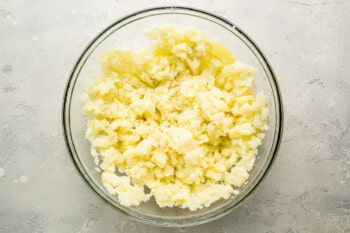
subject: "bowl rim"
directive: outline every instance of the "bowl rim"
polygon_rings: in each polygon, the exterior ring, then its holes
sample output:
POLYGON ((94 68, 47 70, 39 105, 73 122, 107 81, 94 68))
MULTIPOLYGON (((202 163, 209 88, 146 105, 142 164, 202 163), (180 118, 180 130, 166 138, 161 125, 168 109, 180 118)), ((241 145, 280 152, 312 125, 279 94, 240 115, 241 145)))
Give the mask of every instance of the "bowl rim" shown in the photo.
MULTIPOLYGON (((64 140, 71 159, 81 177, 87 185, 97 196, 114 209, 120 213, 140 222, 152 225, 167 227, 187 227, 202 224, 220 218, 238 208, 250 198, 264 180, 270 170, 276 158, 282 140, 284 120, 283 105, 282 98, 279 85, 277 81, 276 76, 270 64, 260 48, 257 45, 245 32, 236 25, 224 18, 213 13, 203 10, 195 8, 182 6, 163 6, 148 8, 132 13, 120 18, 98 33, 88 44, 80 55, 73 68, 67 81, 63 96, 62 111, 61 117, 64 140), (84 167, 78 157, 78 153, 75 153, 74 143, 71 136, 70 123, 70 102, 68 102, 71 98, 77 78, 76 72, 78 68, 83 66, 85 61, 81 64, 82 60, 88 52, 102 36, 106 34, 112 28, 131 18, 136 16, 153 12, 157 13, 157 11, 164 11, 170 13, 177 11, 186 11, 206 16, 214 19, 222 23, 238 32, 240 36, 247 40, 257 53, 262 61, 261 65, 265 65, 270 75, 271 80, 269 79, 270 85, 275 89, 277 102, 276 114, 280 117, 276 119, 279 127, 276 127, 274 136, 276 137, 269 156, 271 158, 256 177, 256 181, 254 186, 232 206, 227 207, 220 212, 216 212, 212 215, 202 214, 202 218, 185 217, 174 219, 176 221, 158 221, 163 219, 153 220, 149 218, 144 218, 131 214, 127 211, 127 207, 120 206, 120 208, 114 205, 103 195, 95 187, 94 181, 90 178, 84 167), (176 220, 182 220, 181 224, 176 220)), ((143 214, 138 214, 143 216, 143 214)))

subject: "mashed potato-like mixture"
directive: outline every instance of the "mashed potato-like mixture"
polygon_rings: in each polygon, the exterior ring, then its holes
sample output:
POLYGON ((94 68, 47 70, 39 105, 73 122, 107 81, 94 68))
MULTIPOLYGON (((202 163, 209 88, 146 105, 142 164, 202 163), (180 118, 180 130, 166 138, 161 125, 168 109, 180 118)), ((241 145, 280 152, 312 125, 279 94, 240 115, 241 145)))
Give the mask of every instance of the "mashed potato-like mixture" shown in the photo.
POLYGON ((100 61, 102 70, 88 86, 82 97, 84 112, 88 119, 87 139, 92 143, 91 152, 102 171, 102 183, 111 194, 116 194, 122 205, 131 206, 146 202, 153 196, 160 207, 170 207, 177 206, 194 210, 205 207, 222 198, 226 199, 239 192, 234 189, 244 185, 254 164, 257 149, 264 137, 262 130, 267 129, 268 108, 266 99, 262 93, 253 93, 253 79, 254 69, 236 60, 223 43, 209 38, 201 31, 195 28, 180 28, 168 26, 155 28, 145 31, 146 36, 153 42, 150 49, 142 51, 134 51, 126 49, 116 49, 105 52, 100 61))

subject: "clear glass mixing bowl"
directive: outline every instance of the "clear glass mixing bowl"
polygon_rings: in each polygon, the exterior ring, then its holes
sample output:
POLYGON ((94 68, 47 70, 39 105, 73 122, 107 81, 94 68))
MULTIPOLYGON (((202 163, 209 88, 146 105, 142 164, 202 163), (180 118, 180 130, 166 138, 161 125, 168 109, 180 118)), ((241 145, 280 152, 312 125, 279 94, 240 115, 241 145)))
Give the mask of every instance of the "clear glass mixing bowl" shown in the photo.
POLYGON ((218 218, 237 208, 256 188, 266 175, 277 153, 282 133, 283 116, 282 101, 276 78, 266 58, 254 42, 239 27, 223 18, 201 10, 181 7, 161 7, 149 9, 134 13, 119 20, 107 28, 94 39, 83 52, 78 60, 68 81, 63 100, 63 128, 67 146, 72 160, 83 178, 91 189, 108 204, 120 212, 142 222, 162 226, 189 226, 204 223, 218 218), (194 26, 207 32, 208 36, 221 39, 233 52, 237 59, 256 68, 258 72, 255 76, 255 90, 263 90, 268 97, 270 110, 268 122, 269 129, 265 132, 266 136, 259 150, 256 161, 246 185, 241 188, 239 195, 233 195, 227 200, 220 200, 208 207, 194 212, 176 207, 172 208, 159 208, 153 199, 136 207, 126 207, 121 205, 116 197, 109 194, 102 184, 100 174, 95 170, 96 166, 90 153, 90 142, 85 139, 86 121, 83 115, 80 99, 84 86, 90 81, 94 74, 99 71, 100 67, 97 61, 102 52, 118 45, 125 45, 140 48, 146 46, 146 40, 143 36, 143 30, 155 26, 168 24, 183 26, 194 26))

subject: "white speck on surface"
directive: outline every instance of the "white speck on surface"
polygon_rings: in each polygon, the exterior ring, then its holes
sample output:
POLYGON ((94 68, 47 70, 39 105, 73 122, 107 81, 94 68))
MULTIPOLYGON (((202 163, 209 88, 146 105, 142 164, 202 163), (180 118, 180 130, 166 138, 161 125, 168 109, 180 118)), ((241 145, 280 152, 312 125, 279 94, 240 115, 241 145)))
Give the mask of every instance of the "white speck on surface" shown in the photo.
POLYGON ((13 25, 17 25, 19 23, 16 21, 17 20, 13 21, 13 25))
POLYGON ((23 183, 27 182, 28 178, 27 176, 23 175, 22 175, 19 180, 22 184, 23 183))
POLYGON ((76 10, 72 10, 71 13, 72 15, 76 14, 76 10))
POLYGON ((2 168, 0 168, 0 177, 3 177, 5 174, 5 170, 2 168))
POLYGON ((34 36, 33 36, 32 40, 35 41, 39 40, 38 39, 38 37, 34 36))
POLYGON ((15 180, 12 182, 17 183, 19 182, 19 179, 15 178, 17 179, 13 179, 15 180))

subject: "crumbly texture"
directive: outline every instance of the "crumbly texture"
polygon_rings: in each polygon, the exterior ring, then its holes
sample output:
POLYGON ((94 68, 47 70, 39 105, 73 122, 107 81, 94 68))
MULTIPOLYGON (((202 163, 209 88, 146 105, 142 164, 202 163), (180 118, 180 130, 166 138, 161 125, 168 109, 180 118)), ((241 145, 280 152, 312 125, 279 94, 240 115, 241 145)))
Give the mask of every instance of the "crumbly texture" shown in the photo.
POLYGON ((87 87, 82 97, 84 113, 88 118, 87 138, 92 144, 91 153, 102 170, 102 183, 111 194, 116 194, 121 204, 127 206, 138 205, 149 200, 153 196, 160 207, 169 207, 178 206, 182 208, 188 208, 193 211, 205 207, 222 198, 226 199, 239 192, 235 189, 244 185, 254 164, 256 154, 264 136, 262 130, 267 129, 268 107, 264 94, 253 92, 253 79, 254 69, 237 61, 222 42, 209 38, 201 31, 195 28, 181 28, 169 26, 153 28, 144 33, 151 41, 151 48, 143 51, 133 51, 129 49, 116 49, 104 52, 100 61, 102 70, 87 87), (146 193, 145 186, 150 191, 146 193))

